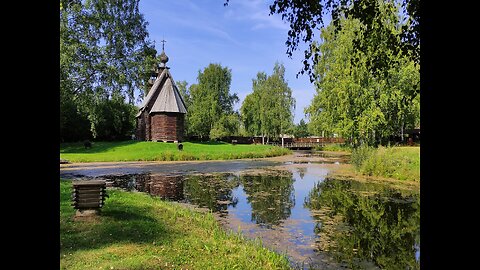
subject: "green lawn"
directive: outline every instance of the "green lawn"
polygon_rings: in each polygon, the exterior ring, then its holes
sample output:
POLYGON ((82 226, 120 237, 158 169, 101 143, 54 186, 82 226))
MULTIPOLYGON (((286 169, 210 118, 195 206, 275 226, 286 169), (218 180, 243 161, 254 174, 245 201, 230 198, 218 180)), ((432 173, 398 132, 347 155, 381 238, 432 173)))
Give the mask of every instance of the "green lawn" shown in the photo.
POLYGON ((171 202, 167 202, 143 193, 133 193, 117 190, 108 190, 109 199, 107 198, 98 218, 91 220, 73 220, 74 210, 71 205, 72 185, 70 181, 60 180, 60 269, 67 269, 253 269, 290 269, 286 257, 263 247, 259 241, 245 239, 240 233, 229 233, 220 228, 210 212, 201 213, 171 202))
POLYGON ((176 144, 172 143, 152 142, 124 141, 122 142, 93 142, 91 149, 85 149, 82 143, 65 143, 60 145, 60 158, 68 160, 71 162, 89 162, 112 161, 168 161, 191 160, 218 160, 248 158, 257 158, 277 156, 291 153, 290 150, 274 146, 260 145, 233 145, 228 143, 218 142, 199 143, 183 142, 183 150, 179 151, 176 144))

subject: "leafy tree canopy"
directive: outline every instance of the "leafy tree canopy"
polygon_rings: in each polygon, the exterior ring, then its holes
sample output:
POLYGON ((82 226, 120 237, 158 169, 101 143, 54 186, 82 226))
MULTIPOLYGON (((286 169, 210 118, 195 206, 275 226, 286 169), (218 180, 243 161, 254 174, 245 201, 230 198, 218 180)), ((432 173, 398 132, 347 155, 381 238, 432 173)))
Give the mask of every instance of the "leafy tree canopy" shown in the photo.
POLYGON ((187 115, 189 128, 188 133, 192 135, 196 135, 202 137, 207 137, 211 135, 211 131, 215 129, 215 135, 212 137, 217 137, 221 134, 224 134, 226 130, 231 130, 231 123, 232 117, 225 117, 234 113, 233 106, 239 99, 236 93, 230 95, 231 74, 231 70, 218 64, 211 64, 202 71, 200 70, 197 78, 198 84, 190 85, 189 92, 190 98, 187 99, 189 103, 189 112, 187 115), (227 126, 220 127, 221 122, 227 126))
MULTIPOLYGON (((387 141, 390 136, 398 135, 406 128, 414 128, 420 119, 419 106, 420 96, 415 94, 419 92, 419 66, 401 51, 394 50, 384 41, 388 40, 389 36, 378 34, 375 43, 370 44, 365 53, 355 49, 355 40, 363 38, 367 27, 357 19, 344 19, 340 20, 341 30, 337 30, 334 22, 323 30, 321 36, 323 40, 322 44, 318 45, 320 56, 314 70, 317 79, 316 84, 317 93, 306 111, 310 118, 310 131, 318 135, 323 131, 330 133, 336 133, 352 141, 354 145, 366 143, 372 145, 387 141), (385 68, 382 73, 374 73, 369 68, 369 61, 378 54, 384 54, 389 64, 389 68, 385 68)), ((401 30, 399 26, 398 14, 391 12, 385 8, 381 20, 388 22, 393 34, 398 37, 401 30)))
POLYGON ((267 137, 277 137, 284 133, 293 126, 293 111, 295 107, 295 100, 292 95, 292 92, 284 76, 285 72, 285 68, 283 64, 275 63, 272 75, 268 76, 263 72, 257 72, 257 78, 252 83, 253 92, 246 96, 241 108, 241 112, 243 123, 248 134, 255 135, 261 135, 267 137))
POLYGON ((65 0, 60 2, 60 30, 61 86, 68 89, 71 94, 77 95, 83 93, 111 94, 113 92, 120 92, 127 95, 133 103, 134 99, 134 89, 145 84, 151 70, 144 65, 145 58, 154 58, 156 52, 152 43, 148 40, 147 23, 139 10, 139 0, 127 0, 113 1, 103 0, 69 1, 65 0))
MULTIPOLYGON (((336 31, 342 31, 341 18, 357 19, 366 27, 362 38, 358 37, 354 38, 354 49, 365 53, 372 45, 381 46, 375 43, 379 34, 387 37, 385 41, 392 50, 401 51, 416 63, 419 63, 420 49, 420 0, 324 0, 316 1, 294 0, 272 0, 270 7, 270 15, 278 14, 289 24, 290 28, 286 42, 287 54, 290 58, 301 42, 307 43, 307 48, 304 52, 303 67, 299 74, 308 73, 312 82, 316 79, 313 70, 319 56, 319 52, 314 44, 316 33, 324 26, 324 19, 326 14, 330 13, 336 31), (401 8, 403 24, 399 30, 399 40, 387 23, 383 18, 384 9, 395 10, 401 8)), ((367 63, 367 68, 373 72, 383 72, 391 66, 387 55, 378 54, 367 63)), ((231 0, 225 0, 224 4, 226 7, 231 0)))
POLYGON ((301 119, 298 125, 295 125, 294 129, 293 127, 293 134, 295 138, 300 138, 310 136, 310 132, 308 130, 308 126, 304 119, 301 119))
POLYGON ((131 105, 135 100, 135 89, 146 89, 156 52, 151 41, 148 39, 147 24, 143 16, 139 11, 139 0, 121 0, 117 1, 101 0, 60 0, 60 107, 62 115, 60 125, 61 131, 65 132, 71 119, 67 119, 68 112, 74 105, 79 113, 88 115, 93 135, 102 133, 100 126, 96 126, 101 122, 94 120, 104 117, 97 114, 105 110, 99 108, 100 104, 105 104, 106 100, 112 100, 113 103, 118 104, 120 98, 124 103, 126 98, 131 105))

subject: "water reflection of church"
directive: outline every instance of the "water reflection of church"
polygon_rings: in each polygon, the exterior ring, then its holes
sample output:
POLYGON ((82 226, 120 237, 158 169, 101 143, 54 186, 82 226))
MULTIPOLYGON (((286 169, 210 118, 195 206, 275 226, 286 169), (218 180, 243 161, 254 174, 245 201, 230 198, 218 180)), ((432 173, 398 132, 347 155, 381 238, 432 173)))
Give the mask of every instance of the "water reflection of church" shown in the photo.
POLYGON ((164 199, 172 200, 176 201, 185 199, 184 198, 183 190, 184 186, 184 180, 182 175, 171 175, 153 174, 144 175, 137 180, 137 190, 141 190, 155 196, 158 196, 164 199))

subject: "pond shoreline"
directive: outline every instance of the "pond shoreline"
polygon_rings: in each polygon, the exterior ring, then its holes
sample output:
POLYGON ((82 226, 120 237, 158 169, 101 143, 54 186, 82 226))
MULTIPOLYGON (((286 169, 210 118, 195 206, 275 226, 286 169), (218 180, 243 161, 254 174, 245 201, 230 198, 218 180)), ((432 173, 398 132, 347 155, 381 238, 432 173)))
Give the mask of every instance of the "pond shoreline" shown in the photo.
MULTIPOLYGON (((353 180, 367 185, 374 184, 415 192, 419 191, 419 183, 399 180, 357 175, 349 161, 349 153, 320 151, 311 153, 303 151, 296 151, 291 155, 263 158, 228 160, 184 161, 101 162, 61 164, 61 178, 73 180, 84 179, 105 179, 109 187, 120 188, 119 184, 111 185, 116 178, 126 181, 121 187, 134 187, 134 190, 149 192, 167 192, 165 196, 172 196, 180 198, 177 202, 169 200, 182 208, 188 208, 197 212, 211 213, 224 231, 236 233, 241 227, 242 234, 251 239, 260 238, 266 247, 281 254, 287 253, 294 268, 308 261, 311 267, 315 265, 327 269, 337 269, 346 266, 326 254, 322 249, 329 246, 303 231, 313 232, 315 224, 302 202, 318 181, 344 182, 347 186, 353 180), (217 196, 211 205, 201 201, 197 201, 193 191, 217 196), (278 186, 287 181, 293 200, 288 197, 275 198, 276 194, 289 189, 278 186), (279 220, 272 223, 267 214, 272 211, 279 215, 279 220), (290 178, 282 176, 277 180, 271 180, 264 175, 277 175, 290 174, 290 178), (229 180, 218 179, 233 179, 236 185, 230 187, 229 180), (259 181, 258 185, 248 181, 259 181), (232 190, 224 194, 222 190, 232 190), (289 211, 293 211, 292 219, 289 211), (210 181, 214 186, 209 186, 210 181), (315 251, 318 247, 320 252, 315 251)), ((327 226, 332 221, 324 220, 319 223, 327 222, 327 226)))
MULTIPOLYGON (((184 171, 172 171, 172 173, 194 173, 196 171, 188 170, 189 166, 196 165, 208 166, 210 164, 220 164, 266 162, 254 167, 271 166, 276 167, 276 169, 284 169, 285 164, 319 163, 330 170, 330 176, 340 179, 350 179, 354 178, 359 181, 370 182, 374 181, 388 183, 402 188, 413 189, 420 189, 420 182, 414 181, 399 180, 392 178, 387 178, 379 176, 366 176, 356 172, 351 164, 348 164, 350 153, 341 151, 317 151, 324 157, 312 157, 307 156, 300 151, 297 151, 292 154, 274 157, 234 159, 226 160, 204 160, 182 161, 126 161, 104 162, 81 162, 60 164, 60 170, 61 176, 67 177, 80 174, 76 172, 87 170, 110 170, 132 168, 140 168, 146 166, 161 166, 163 165, 175 167, 177 164, 188 168, 184 171)), ((228 172, 228 170, 215 172, 228 172)), ((252 168, 242 168, 247 170, 252 168)))

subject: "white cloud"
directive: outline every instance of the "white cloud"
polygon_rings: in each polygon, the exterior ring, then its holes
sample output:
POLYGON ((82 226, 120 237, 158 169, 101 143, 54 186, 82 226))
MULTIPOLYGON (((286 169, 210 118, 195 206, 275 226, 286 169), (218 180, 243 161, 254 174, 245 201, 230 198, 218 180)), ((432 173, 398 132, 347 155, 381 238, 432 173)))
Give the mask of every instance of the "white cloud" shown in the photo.
POLYGON ((253 30, 269 28, 273 28, 283 30, 289 30, 288 24, 284 23, 278 15, 269 15, 269 6, 263 1, 256 0, 245 1, 231 1, 227 9, 224 14, 224 18, 243 21, 249 21, 254 24, 251 29, 253 30))
POLYGON ((157 6, 150 8, 152 14, 161 19, 165 24, 158 25, 158 27, 162 28, 169 25, 181 26, 194 32, 204 32, 209 34, 214 37, 219 38, 237 45, 241 45, 242 44, 232 37, 227 31, 223 30, 221 25, 218 24, 216 19, 208 12, 208 9, 203 9, 190 1, 176 1, 168 12, 164 9, 157 6), (180 13, 174 11, 178 10, 184 10, 180 13), (183 17, 179 15, 183 13, 183 17))

